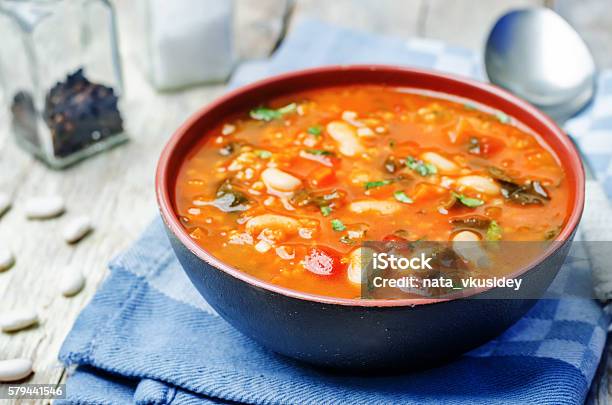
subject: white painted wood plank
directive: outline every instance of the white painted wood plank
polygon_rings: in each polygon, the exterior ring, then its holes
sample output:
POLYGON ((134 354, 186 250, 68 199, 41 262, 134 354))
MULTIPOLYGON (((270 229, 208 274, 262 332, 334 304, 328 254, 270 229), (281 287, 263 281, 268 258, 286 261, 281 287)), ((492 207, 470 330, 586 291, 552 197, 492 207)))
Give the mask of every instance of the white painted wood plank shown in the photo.
POLYGON ((238 57, 242 59, 250 59, 263 58, 269 55, 278 41, 283 31, 283 18, 290 5, 289 0, 236 0, 235 21, 235 47, 238 57))
POLYGON ((393 35, 403 38, 414 37, 418 31, 422 0, 335 0, 331 1, 325 0, 297 0, 292 19, 292 23, 301 17, 308 17, 315 18, 344 27, 387 35, 393 35))
POLYGON ((425 5, 423 29, 421 33, 423 36, 442 40, 448 43, 479 51, 483 49, 487 34, 497 19, 506 12, 512 9, 544 4, 542 0, 499 0, 491 1, 483 0, 479 1, 469 0, 426 0, 425 5))

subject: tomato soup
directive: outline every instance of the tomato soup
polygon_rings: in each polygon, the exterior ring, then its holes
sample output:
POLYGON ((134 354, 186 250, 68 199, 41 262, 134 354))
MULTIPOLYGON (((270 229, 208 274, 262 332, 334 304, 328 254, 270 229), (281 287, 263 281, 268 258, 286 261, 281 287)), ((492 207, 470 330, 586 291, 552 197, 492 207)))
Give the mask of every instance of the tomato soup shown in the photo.
POLYGON ((246 273, 281 286, 321 295, 350 298, 360 297, 360 281, 350 271, 364 241, 539 241, 555 239, 567 219, 570 196, 564 170, 554 153, 541 138, 501 112, 435 95, 419 94, 406 89, 376 85, 353 85, 310 90, 280 97, 228 118, 210 133, 205 133, 183 163, 178 175, 175 202, 181 222, 191 237, 211 254, 246 273))

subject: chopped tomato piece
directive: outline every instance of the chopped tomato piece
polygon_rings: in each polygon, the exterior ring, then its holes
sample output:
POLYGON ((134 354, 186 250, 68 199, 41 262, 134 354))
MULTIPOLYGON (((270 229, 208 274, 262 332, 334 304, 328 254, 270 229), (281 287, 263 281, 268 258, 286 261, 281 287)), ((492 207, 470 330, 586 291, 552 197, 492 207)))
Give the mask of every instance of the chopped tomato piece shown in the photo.
POLYGON ((309 160, 299 157, 291 159, 290 164, 284 169, 293 175, 303 178, 306 178, 310 172, 322 166, 321 164, 314 161, 309 160))
POLYGON ((303 265, 309 271, 315 274, 323 276, 329 276, 338 274, 342 272, 346 266, 346 265, 341 262, 341 254, 333 249, 326 247, 318 246, 310 249, 304 258, 303 265))
POLYGON ((471 154, 483 157, 489 157, 494 155, 500 151, 505 147, 505 143, 501 140, 497 138, 486 136, 480 136, 476 137, 470 137, 468 151, 471 154))
POLYGON ((410 244, 409 240, 396 234, 392 234, 384 237, 382 242, 385 242, 385 251, 390 252, 404 256, 410 255, 412 248, 410 244))
POLYGON ((389 235, 388 235, 383 238, 383 242, 407 242, 407 239, 404 238, 400 236, 393 234, 389 235))
POLYGON ((419 183, 415 188, 415 190, 412 195, 413 200, 417 201, 420 200, 426 200, 446 195, 450 192, 443 187, 428 183, 419 183))
POLYGON ((336 177, 334 172, 332 168, 326 167, 320 167, 311 172, 307 177, 310 183, 314 187, 327 187, 331 185, 336 181, 336 177))

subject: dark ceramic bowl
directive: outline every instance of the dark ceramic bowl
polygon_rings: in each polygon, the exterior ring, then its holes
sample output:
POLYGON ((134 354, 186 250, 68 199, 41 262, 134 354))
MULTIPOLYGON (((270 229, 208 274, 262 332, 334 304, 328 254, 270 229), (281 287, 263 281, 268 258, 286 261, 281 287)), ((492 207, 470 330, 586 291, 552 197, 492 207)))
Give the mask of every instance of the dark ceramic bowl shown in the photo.
MULTIPOLYGON (((199 292, 222 317, 241 332, 274 351, 306 362, 329 367, 349 369, 413 368, 431 365, 465 352, 482 344, 498 335, 524 315, 536 300, 526 297, 539 297, 549 285, 563 261, 581 215, 584 203, 584 174, 579 156, 571 141, 553 121, 531 105, 494 86, 430 71, 384 66, 334 66, 299 71, 281 75, 234 90, 199 111, 177 130, 164 149, 157 168, 156 185, 158 203, 173 248, 184 269, 199 292), (450 300, 365 300, 324 297, 292 290, 265 282, 220 261, 193 241, 181 225, 175 211, 174 197, 176 176, 183 159, 198 140, 230 114, 248 109, 279 95, 316 87, 364 83, 384 84, 444 93, 466 99, 503 111, 542 136, 560 158, 566 171, 570 190, 571 213, 558 238, 561 242, 548 249, 536 262, 513 275, 524 279, 523 287, 514 299, 484 299, 462 298, 450 300)), ((480 298, 497 296, 494 288, 473 292, 480 298)))

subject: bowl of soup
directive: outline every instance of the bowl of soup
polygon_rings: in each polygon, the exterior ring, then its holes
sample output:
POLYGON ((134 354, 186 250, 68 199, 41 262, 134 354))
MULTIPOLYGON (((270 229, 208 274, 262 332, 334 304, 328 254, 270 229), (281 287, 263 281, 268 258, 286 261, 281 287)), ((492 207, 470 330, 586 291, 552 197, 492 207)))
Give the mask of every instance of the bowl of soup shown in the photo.
MULTIPOLYGON (((437 72, 387 66, 326 66, 283 74, 234 90, 194 114, 170 139, 159 160, 156 181, 158 204, 174 251, 192 283, 219 315, 240 331, 275 352, 319 366, 366 370, 431 366, 479 346, 503 332, 529 310, 551 282, 566 255, 584 206, 584 175, 579 155, 568 137, 553 121, 531 105, 494 86, 437 72), (495 286, 475 289, 456 297, 364 297, 364 278, 359 259, 367 242, 412 243, 425 240, 440 243, 473 243, 556 241, 545 250, 506 275, 524 283, 514 296, 497 297, 495 286)), ((465 257, 450 251, 457 262, 465 262, 465 257)))

